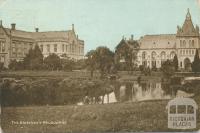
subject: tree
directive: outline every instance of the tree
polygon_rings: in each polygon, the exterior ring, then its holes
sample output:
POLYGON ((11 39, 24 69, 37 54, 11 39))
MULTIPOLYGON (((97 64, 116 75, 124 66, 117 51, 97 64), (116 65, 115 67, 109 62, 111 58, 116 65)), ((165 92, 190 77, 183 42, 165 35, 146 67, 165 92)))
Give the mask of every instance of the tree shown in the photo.
POLYGON ((111 72, 111 69, 114 64, 114 54, 109 48, 101 46, 100 48, 99 46, 96 50, 94 57, 96 64, 98 70, 100 70, 101 77, 103 77, 103 75, 111 72))
POLYGON ((54 54, 51 54, 44 59, 44 64, 46 65, 47 69, 54 71, 52 70, 58 70, 62 68, 61 60, 59 56, 53 53, 54 54))
POLYGON ((194 57, 194 61, 192 63, 192 71, 195 72, 200 72, 200 62, 199 53, 197 49, 194 57))
POLYGON ((168 78, 174 74, 175 70, 175 68, 172 61, 168 60, 164 62, 161 67, 161 71, 163 72, 164 76, 168 78))
MULTIPOLYGON (((124 62, 126 64, 127 68, 128 71, 132 71, 134 67, 136 64, 137 54, 139 50, 139 45, 137 41, 131 40, 126 41, 125 39, 122 39, 115 49, 115 59, 117 60, 115 60, 117 64, 121 64, 119 63, 122 62, 124 62)), ((122 64, 124 63, 121 63, 122 64)))
POLYGON ((173 59, 173 64, 176 72, 178 69, 178 58, 176 54, 175 55, 173 59))
POLYGON ((28 53, 25 57, 23 63, 24 63, 24 67, 27 69, 36 70, 41 69, 43 64, 43 55, 38 45, 35 45, 34 49, 31 48, 28 53))
POLYGON ((95 70, 99 70, 102 78, 104 74, 111 73, 111 69, 114 63, 114 54, 109 48, 101 46, 101 47, 96 48, 96 50, 92 50, 90 51, 86 54, 87 58, 86 63, 91 72, 91 76, 93 76, 94 69, 95 70))
POLYGON ((92 78, 93 76, 93 74, 96 68, 96 63, 95 65, 96 61, 95 63, 96 55, 96 51, 94 50, 90 50, 86 55, 87 59, 86 60, 86 64, 89 70, 90 70, 91 76, 92 78))
POLYGON ((72 71, 73 67, 74 69, 75 63, 72 59, 68 58, 64 58, 66 59, 61 59, 62 70, 63 69, 65 71, 72 71))
POLYGON ((8 66, 10 68, 8 69, 15 70, 23 70, 24 69, 24 65, 23 61, 21 61, 11 60, 8 66))

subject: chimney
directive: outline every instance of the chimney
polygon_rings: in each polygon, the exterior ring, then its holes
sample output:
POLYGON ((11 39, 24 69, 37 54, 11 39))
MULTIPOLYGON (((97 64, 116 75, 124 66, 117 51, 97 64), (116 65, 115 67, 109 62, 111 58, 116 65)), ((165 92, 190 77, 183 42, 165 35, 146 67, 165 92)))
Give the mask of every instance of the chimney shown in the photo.
POLYGON ((39 32, 39 28, 35 28, 35 32, 39 32))
POLYGON ((134 35, 131 35, 131 40, 135 39, 134 38, 134 35))
POLYGON ((74 24, 72 24, 72 31, 74 31, 74 24))
POLYGON ((13 22, 11 25, 11 30, 15 30, 16 26, 15 22, 14 24, 13 22))

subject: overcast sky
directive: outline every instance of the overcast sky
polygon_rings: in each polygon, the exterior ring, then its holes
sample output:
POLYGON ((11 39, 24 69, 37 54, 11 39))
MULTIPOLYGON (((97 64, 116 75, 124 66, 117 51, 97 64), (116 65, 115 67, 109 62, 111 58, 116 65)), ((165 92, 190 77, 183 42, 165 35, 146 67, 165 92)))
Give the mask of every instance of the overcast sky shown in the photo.
POLYGON ((74 23, 75 25, 75 31, 78 33, 79 37, 85 41, 85 53, 89 50, 94 49, 98 46, 103 45, 108 47, 114 50, 115 47, 121 39, 123 35, 129 38, 133 33, 135 40, 146 34, 172 34, 176 33, 177 25, 182 26, 187 12, 187 8, 191 8, 190 9, 194 25, 198 24, 200 27, 200 0, 0 0, 0 19, 3 20, 3 25, 9 28, 11 23, 16 23, 16 28, 21 30, 34 31, 35 27, 39 27, 40 31, 64 30, 68 30, 71 28, 71 24, 74 23))

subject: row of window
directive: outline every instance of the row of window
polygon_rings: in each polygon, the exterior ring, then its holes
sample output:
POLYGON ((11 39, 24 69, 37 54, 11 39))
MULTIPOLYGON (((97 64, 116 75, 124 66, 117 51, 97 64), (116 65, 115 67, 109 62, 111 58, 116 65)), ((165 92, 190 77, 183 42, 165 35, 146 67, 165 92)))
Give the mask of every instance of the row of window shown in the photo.
MULTIPOLYGON (((161 63, 161 65, 167 60, 163 60, 159 61, 153 60, 152 62, 151 60, 152 66, 155 66, 156 68, 157 64, 161 63)), ((143 61, 142 60, 142 65, 147 66, 147 62, 149 65, 150 63, 150 61, 145 61, 147 60, 143 61)), ((138 63, 140 63, 139 61, 138 63)))
MULTIPOLYGON (((182 48, 186 48, 186 44, 187 44, 185 40, 180 40, 180 47, 182 48)), ((194 40, 189 40, 189 48, 194 48, 194 40)))
POLYGON ((180 55, 194 55, 195 54, 195 50, 188 49, 186 50, 180 50, 180 55))
MULTIPOLYGON (((78 52, 81 53, 83 53, 83 48, 81 47, 77 47, 76 45, 66 45, 62 44, 62 52, 63 52, 67 51, 65 52, 70 51, 73 53, 75 53, 75 52, 77 49, 78 48, 78 52)), ((53 53, 54 52, 58 52, 58 45, 57 44, 53 44, 53 53)), ((51 47, 52 45, 48 44, 47 43, 46 48, 47 52, 51 52, 51 47)), ((44 51, 44 45, 40 45, 40 48, 43 53, 44 51)))
POLYGON ((33 47, 33 44, 31 43, 26 43, 22 44, 22 43, 13 42, 12 45, 12 55, 15 56, 20 56, 18 57, 23 56, 28 53, 28 50, 33 47))
MULTIPOLYGON (((155 51, 154 50, 151 54, 151 59, 154 60, 155 60, 157 55, 155 51)), ((166 52, 162 51, 160 55, 161 57, 161 59, 166 59, 166 52)), ((143 60, 147 59, 147 52, 143 52, 142 54, 142 58, 143 60)), ((175 53, 173 50, 170 54, 170 59, 174 58, 175 54, 175 53)))

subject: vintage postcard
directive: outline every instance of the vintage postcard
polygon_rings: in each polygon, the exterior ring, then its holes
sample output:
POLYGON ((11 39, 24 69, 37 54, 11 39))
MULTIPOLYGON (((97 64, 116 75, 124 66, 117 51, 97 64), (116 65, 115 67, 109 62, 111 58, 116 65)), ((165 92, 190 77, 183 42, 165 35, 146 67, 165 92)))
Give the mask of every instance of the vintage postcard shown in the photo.
POLYGON ((200 132, 200 21, 200 0, 0 0, 0 121, 0 133, 38 133, 99 132, 200 132))

